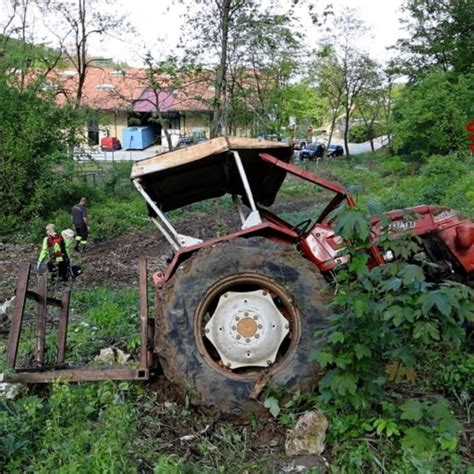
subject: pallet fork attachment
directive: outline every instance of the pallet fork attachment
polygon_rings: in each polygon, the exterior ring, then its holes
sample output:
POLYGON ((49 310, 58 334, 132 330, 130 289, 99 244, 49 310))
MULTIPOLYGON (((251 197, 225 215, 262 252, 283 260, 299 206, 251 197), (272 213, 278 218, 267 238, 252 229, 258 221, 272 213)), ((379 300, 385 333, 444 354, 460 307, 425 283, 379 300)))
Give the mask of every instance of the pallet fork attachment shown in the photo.
POLYGON ((148 317, 147 265, 145 257, 139 258, 140 304, 140 355, 138 368, 128 367, 95 368, 91 367, 73 368, 65 368, 65 357, 69 314, 70 290, 64 290, 61 299, 52 298, 47 296, 47 284, 45 276, 38 276, 38 292, 33 292, 28 289, 31 267, 29 263, 22 264, 20 270, 16 288, 16 297, 8 340, 7 353, 7 362, 8 374, 0 374, 0 382, 17 383, 50 383, 56 381, 82 382, 87 381, 116 380, 148 380, 150 376, 150 370, 154 368, 154 361, 152 347, 154 328, 154 320, 148 317), (36 322, 36 339, 34 355, 35 367, 21 368, 16 367, 18 349, 20 341, 26 299, 37 301, 36 322), (47 368, 44 364, 46 321, 47 316, 52 316, 47 312, 50 306, 59 308, 59 317, 55 364, 47 368))

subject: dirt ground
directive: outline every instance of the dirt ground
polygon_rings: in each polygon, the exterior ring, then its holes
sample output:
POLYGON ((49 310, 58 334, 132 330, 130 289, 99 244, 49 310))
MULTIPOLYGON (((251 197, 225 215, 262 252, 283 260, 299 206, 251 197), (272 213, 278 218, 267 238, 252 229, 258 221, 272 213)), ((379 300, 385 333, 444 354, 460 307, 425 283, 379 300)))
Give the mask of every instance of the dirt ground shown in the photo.
MULTIPOLYGON (((172 250, 169 244, 156 227, 130 231, 110 240, 94 241, 94 230, 92 225, 90 243, 84 253, 73 257, 73 263, 79 264, 83 269, 83 274, 73 282, 73 288, 84 288, 90 286, 101 286, 115 288, 125 288, 138 287, 138 260, 141 255, 148 259, 148 272, 163 271, 167 265, 166 259, 172 256, 172 250)), ((36 272, 35 266, 39 252, 41 241, 36 244, 13 244, 0 242, 0 305, 14 295, 16 282, 20 265, 25 262, 32 263, 32 277, 29 282, 32 286, 36 272)), ((239 223, 237 214, 232 210, 226 211, 221 213, 217 210, 213 213, 195 212, 173 223, 179 233, 203 239, 216 237, 220 230, 229 230, 238 229, 239 223)), ((278 205, 273 211, 279 212, 291 212, 303 208, 308 204, 308 200, 292 200, 286 203, 278 205)), ((45 271, 46 266, 44 263, 41 271, 45 271)))
MULTIPOLYGON (((247 420, 232 420, 208 418, 197 413, 192 423, 188 417, 179 422, 176 414, 184 404, 172 385, 161 374, 150 385, 150 397, 154 392, 156 399, 150 412, 145 417, 158 417, 162 420, 158 433, 152 424, 142 427, 141 437, 154 439, 158 448, 178 454, 183 459, 198 462, 199 458, 196 453, 196 443, 206 440, 212 444, 219 431, 226 423, 230 423, 237 432, 251 443, 250 461, 261 458, 271 460, 271 469, 278 472, 286 462, 284 451, 285 430, 269 418, 267 422, 251 428, 247 420), (190 433, 199 433, 192 441, 182 442, 190 433)), ((85 253, 73 257, 73 262, 81 265, 84 273, 71 284, 72 290, 82 288, 101 286, 111 288, 138 288, 138 260, 141 255, 147 257, 149 273, 167 268, 167 260, 172 254, 171 247, 154 226, 146 229, 131 231, 110 240, 97 242, 92 239, 85 253)), ((0 306, 14 295, 19 268, 22 263, 27 262, 31 264, 30 289, 35 291, 36 273, 35 267, 40 244, 17 244, 0 242, 0 306)), ((176 222, 176 228, 180 233, 201 238, 216 237, 225 220, 227 226, 239 226, 234 213, 230 211, 218 216, 214 213, 194 213, 185 219, 176 222)), ((317 456, 293 460, 299 464, 319 467, 325 470, 324 458, 317 456)), ((284 206, 285 212, 301 208, 296 202, 284 206)), ((7 318, 2 318, 2 333, 6 334, 8 327, 7 318)), ((147 466, 143 466, 144 472, 148 472, 147 466)), ((45 271, 45 264, 41 271, 45 271)))
MULTIPOLYGON (((147 258, 149 271, 157 271, 166 268, 166 259, 172 255, 171 247, 158 230, 156 227, 131 231, 109 240, 94 242, 93 233, 85 253, 73 256, 73 263, 79 264, 83 269, 83 274, 74 281, 74 288, 84 288, 90 286, 101 286, 115 288, 123 288, 138 287, 138 260, 141 255, 147 258)), ((34 285, 33 279, 36 272, 34 268, 38 256, 40 244, 13 244, 0 242, 0 304, 14 295, 15 287, 19 269, 21 264, 27 262, 32 264, 32 277, 29 284, 34 285)), ((182 233, 203 238, 216 235, 215 216, 210 216, 206 214, 199 214, 178 223, 177 229, 182 233)), ((43 264, 41 272, 45 271, 47 265, 43 264)))

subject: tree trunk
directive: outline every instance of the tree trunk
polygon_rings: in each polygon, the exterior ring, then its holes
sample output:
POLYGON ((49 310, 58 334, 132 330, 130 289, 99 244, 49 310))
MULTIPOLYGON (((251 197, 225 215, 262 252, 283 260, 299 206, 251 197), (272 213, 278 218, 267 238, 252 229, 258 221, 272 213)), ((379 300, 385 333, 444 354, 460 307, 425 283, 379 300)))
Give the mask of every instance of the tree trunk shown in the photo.
POLYGON ((215 85, 214 101, 213 106, 213 116, 210 134, 210 138, 214 138, 220 135, 222 131, 223 105, 222 103, 223 93, 225 86, 225 81, 227 70, 228 35, 229 27, 229 16, 232 0, 223 0, 222 5, 221 32, 222 36, 221 41, 221 45, 220 62, 218 67, 215 85))
POLYGON ((333 114, 331 122, 331 126, 328 140, 327 147, 331 144, 332 138, 334 132, 336 120, 337 116, 336 117, 337 112, 336 110, 333 114))
POLYGON ((349 112, 346 108, 346 112, 344 122, 344 142, 345 152, 347 157, 350 157, 350 154, 348 142, 349 124, 350 116, 349 112))

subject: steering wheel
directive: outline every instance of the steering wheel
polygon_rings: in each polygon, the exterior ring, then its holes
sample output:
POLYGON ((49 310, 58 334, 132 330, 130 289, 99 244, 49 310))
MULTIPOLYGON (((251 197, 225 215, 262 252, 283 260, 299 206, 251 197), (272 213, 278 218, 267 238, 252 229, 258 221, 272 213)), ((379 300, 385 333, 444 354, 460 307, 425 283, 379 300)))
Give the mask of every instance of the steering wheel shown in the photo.
POLYGON ((308 218, 300 222, 291 228, 291 230, 296 232, 298 235, 299 236, 303 235, 306 232, 312 221, 313 220, 308 218))

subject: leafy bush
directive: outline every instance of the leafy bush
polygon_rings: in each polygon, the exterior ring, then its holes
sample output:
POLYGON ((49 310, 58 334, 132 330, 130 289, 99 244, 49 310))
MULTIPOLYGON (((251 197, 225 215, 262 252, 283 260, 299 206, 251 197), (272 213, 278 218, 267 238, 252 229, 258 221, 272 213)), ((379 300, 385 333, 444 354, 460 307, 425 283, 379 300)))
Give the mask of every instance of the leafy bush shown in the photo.
POLYGON ((3 472, 57 472, 58 468, 62 472, 131 472, 135 467, 130 455, 133 451, 131 444, 137 425, 137 412, 127 399, 130 387, 127 383, 115 384, 111 382, 105 382, 99 385, 95 384, 69 385, 65 384, 54 384, 48 400, 43 400, 36 396, 29 396, 17 402, 6 401, 0 408, 0 465, 3 472))
POLYGON ((350 127, 349 132, 349 141, 355 143, 362 143, 368 140, 367 136, 368 137, 367 129, 365 125, 360 124, 358 125, 354 125, 350 127))
POLYGON ((433 154, 446 154, 467 149, 468 144, 465 126, 472 117, 470 107, 472 95, 472 75, 465 76, 437 70, 433 70, 417 83, 408 85, 403 89, 401 95, 395 103, 394 114, 394 148, 403 155, 410 155, 417 160, 421 160, 433 154))
POLYGON ((445 398, 428 395, 415 399, 404 399, 396 395, 397 386, 413 383, 416 378, 417 360, 439 342, 459 351, 464 341, 463 322, 474 320, 473 292, 467 286, 451 282, 435 284, 426 281, 422 267, 412 259, 417 247, 416 241, 408 240, 395 242, 388 239, 383 244, 394 252, 396 259, 392 262, 369 269, 367 265, 369 256, 361 249, 368 248, 369 227, 367 215, 359 209, 350 209, 337 212, 336 231, 345 238, 350 261, 346 269, 337 274, 338 290, 335 296, 330 327, 316 336, 327 338, 326 347, 313 353, 314 358, 328 371, 320 383, 320 402, 336 421, 332 426, 330 438, 344 444, 345 461, 354 467, 375 461, 374 454, 364 449, 357 439, 364 435, 375 439, 388 440, 402 452, 405 459, 397 457, 391 460, 391 467, 397 469, 406 462, 433 468, 439 462, 449 466, 460 465, 460 458, 456 455, 461 425, 453 415, 450 404, 445 398), (355 442, 359 456, 348 455, 349 445, 355 442))

